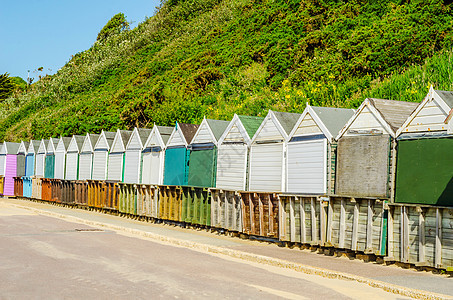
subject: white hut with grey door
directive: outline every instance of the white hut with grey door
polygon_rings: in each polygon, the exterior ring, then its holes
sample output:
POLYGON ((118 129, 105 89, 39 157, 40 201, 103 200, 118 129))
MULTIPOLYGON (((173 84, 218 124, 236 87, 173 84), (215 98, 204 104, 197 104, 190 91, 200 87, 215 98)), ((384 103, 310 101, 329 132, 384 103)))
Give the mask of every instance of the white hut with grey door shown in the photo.
POLYGON ((17 161, 16 176, 19 177, 25 176, 26 160, 27 150, 29 146, 29 142, 23 141, 21 141, 19 148, 17 152, 17 161))
POLYGON ((344 196, 363 197, 390 198, 393 194, 393 188, 396 160, 396 132, 416 108, 418 103, 381 99, 367 98, 360 106, 355 113, 342 129, 336 138, 338 141, 336 175, 335 194, 344 196))
POLYGON ((132 131, 124 130, 120 130, 118 129, 108 155, 107 180, 118 181, 124 181, 124 165, 126 146, 132 134, 132 131))
POLYGON ((36 161, 36 176, 44 177, 44 169, 46 153, 47 145, 49 141, 50 140, 46 140, 42 139, 39 146, 38 150, 35 157, 36 161))
POLYGON ((55 169, 54 178, 57 179, 65 179, 66 160, 67 152, 70 143, 72 139, 71 137, 60 137, 59 141, 55 150, 55 169))
POLYGON ((337 144, 335 138, 343 127, 354 114, 354 109, 349 109, 326 107, 319 107, 307 105, 307 106, 294 127, 287 140, 286 192, 291 193, 316 194, 322 194, 333 193, 335 173, 335 151, 337 144))
POLYGON ((67 148, 66 157, 66 163, 65 174, 64 178, 67 180, 78 180, 79 162, 79 153, 81 152, 85 138, 85 136, 77 135, 73 135, 67 148))
POLYGON ((165 156, 165 151, 167 143, 173 131, 174 127, 158 126, 154 125, 153 129, 145 143, 143 148, 142 155, 141 180, 141 183, 150 184, 163 185, 164 166, 165 156))
POLYGON ((108 155, 113 143, 116 133, 114 132, 110 132, 102 131, 94 147, 93 164, 92 180, 107 180, 107 175, 108 155))
POLYGON ((279 192, 284 192, 286 187, 285 176, 286 173, 285 166, 286 141, 289 135, 301 114, 293 113, 277 112, 269 110, 269 112, 252 139, 250 153, 249 178, 249 191, 279 192))
POLYGON ((153 129, 135 128, 132 133, 126 146, 124 164, 124 183, 140 183, 140 170, 142 155, 142 151, 147 140, 149 136, 153 129))
POLYGON ((247 169, 251 140, 263 121, 265 117, 245 116, 235 114, 225 131, 219 140, 218 147, 216 186, 217 188, 234 190, 247 190, 247 169))

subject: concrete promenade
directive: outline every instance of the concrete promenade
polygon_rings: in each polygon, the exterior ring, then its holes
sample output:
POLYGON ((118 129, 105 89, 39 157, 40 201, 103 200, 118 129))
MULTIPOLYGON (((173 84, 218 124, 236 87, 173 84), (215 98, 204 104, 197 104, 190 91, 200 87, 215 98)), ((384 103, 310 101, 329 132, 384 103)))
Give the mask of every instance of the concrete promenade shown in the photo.
MULTIPOLYGON (((418 298, 453 298, 453 278, 446 275, 441 275, 401 268, 393 265, 387 266, 370 262, 367 263, 357 259, 352 260, 346 257, 335 257, 304 250, 280 247, 276 244, 232 237, 204 230, 187 229, 169 225, 149 223, 101 213, 52 205, 48 204, 15 199, 0 199, 0 220, 9 216, 22 215, 26 211, 33 215, 38 215, 67 222, 85 225, 84 230, 95 232, 97 228, 120 235, 148 240, 167 246, 176 246, 223 259, 239 261, 248 264, 255 264, 269 268, 277 268, 286 271, 297 271, 305 276, 315 276, 320 281, 327 279, 332 279, 346 284, 352 281, 362 287, 372 288, 376 295, 385 291, 392 292, 396 297, 404 296, 418 298)), ((336 290, 330 294, 339 293, 344 296, 355 298, 361 297, 336 290)), ((304 297, 313 298, 317 290, 314 286, 304 297)), ((295 288, 285 298, 293 298, 301 292, 295 288)), ((362 296, 371 291, 358 289, 359 294, 363 292, 362 296)), ((274 286, 274 295, 282 296, 274 286)), ((2 230, 1 235, 9 234, 2 230)))

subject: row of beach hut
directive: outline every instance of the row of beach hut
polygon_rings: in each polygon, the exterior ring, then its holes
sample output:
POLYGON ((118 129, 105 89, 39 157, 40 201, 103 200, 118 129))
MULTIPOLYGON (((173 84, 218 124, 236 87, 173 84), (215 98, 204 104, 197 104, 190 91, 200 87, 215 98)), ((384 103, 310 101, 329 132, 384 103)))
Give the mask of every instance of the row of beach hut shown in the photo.
POLYGON ((451 111, 453 107, 453 92, 435 90, 431 88, 423 101, 418 103, 369 98, 365 100, 357 110, 326 107, 307 106, 302 114, 271 111, 264 118, 235 115, 231 121, 204 119, 200 125, 178 123, 173 127, 155 126, 151 129, 118 130, 114 132, 103 131, 99 134, 34 140, 18 143, 4 142, 0 150, 0 175, 4 176, 4 195, 14 195, 14 177, 24 177, 24 193, 26 178, 33 176, 70 180, 96 180, 176 186, 213 187, 225 190, 271 192, 310 195, 342 195, 352 197, 370 197, 402 203, 417 203, 448 206, 453 205, 453 161, 451 157, 453 124, 451 111))

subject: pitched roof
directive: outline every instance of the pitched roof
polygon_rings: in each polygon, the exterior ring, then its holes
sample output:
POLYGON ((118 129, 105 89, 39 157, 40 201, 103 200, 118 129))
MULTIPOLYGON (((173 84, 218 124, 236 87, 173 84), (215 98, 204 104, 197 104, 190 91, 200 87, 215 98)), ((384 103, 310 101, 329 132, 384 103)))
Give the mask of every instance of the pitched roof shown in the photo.
POLYGON ((152 131, 152 129, 142 128, 137 128, 138 134, 140 139, 142 143, 143 146, 145 143, 152 131))
POLYGON ((62 138, 65 149, 67 149, 72 139, 72 137, 62 137, 61 140, 62 138))
POLYGON ((5 154, 17 154, 17 152, 20 146, 20 143, 7 142, 5 141, 2 146, 2 153, 5 154))
POLYGON ((384 99, 368 98, 371 105, 373 105, 387 123, 390 125, 395 133, 403 124, 410 115, 416 108, 420 104, 413 102, 408 102, 384 99))
MULTIPOLYGON (((119 130, 119 134, 120 133, 124 148, 126 148, 126 146, 130 138, 130 135, 131 137, 133 131, 125 130, 119 130)), ((108 145, 111 146, 111 145, 112 144, 108 145)))
POLYGON ((173 127, 163 126, 157 126, 157 128, 165 145, 166 145, 173 131, 173 127))
POLYGON ((100 136, 100 134, 88 134, 89 135, 89 139, 92 147, 93 149, 95 145, 100 136))
POLYGON ((40 140, 30 140, 30 144, 27 150, 27 152, 31 152, 30 149, 31 151, 30 147, 32 147, 33 151, 33 153, 37 153, 38 150, 41 142, 40 140))
POLYGON ((177 123, 177 125, 179 129, 182 133, 188 145, 189 144, 190 144, 199 126, 199 125, 184 123, 177 123))
POLYGON ((73 138, 75 139, 76 143, 78 149, 80 150, 83 144, 85 137, 85 136, 78 135, 74 135, 73 138))
POLYGON ((295 113, 279 112, 273 111, 274 114, 277 119, 282 127, 285 131, 287 135, 289 135, 299 118, 301 114, 295 113))
POLYGON ((434 90, 442 99, 450 108, 451 110, 453 107, 453 91, 446 91, 438 90, 434 90))
POLYGON ((253 138, 254 135, 260 126, 264 119, 264 117, 247 116, 241 115, 237 115, 240 120, 250 138, 253 138))
POLYGON ((206 119, 207 122, 217 142, 222 135, 227 127, 229 123, 229 121, 220 120, 206 119))
POLYGON ((111 145, 112 146, 116 133, 117 132, 111 132, 103 131, 105 137, 107 141, 107 143, 110 149, 111 145))
POLYGON ((330 132, 334 138, 354 114, 356 112, 352 109, 339 108, 329 107, 324 107, 310 106, 319 118, 323 123, 329 132, 330 132))

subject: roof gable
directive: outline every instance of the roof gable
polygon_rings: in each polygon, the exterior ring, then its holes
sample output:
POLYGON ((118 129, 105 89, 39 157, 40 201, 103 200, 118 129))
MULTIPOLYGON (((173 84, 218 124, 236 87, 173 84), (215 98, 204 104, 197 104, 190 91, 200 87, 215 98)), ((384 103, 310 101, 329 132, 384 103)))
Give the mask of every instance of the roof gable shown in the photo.
POLYGON ((0 150, 0 154, 6 155, 7 154, 17 154, 18 150, 20 146, 20 143, 6 142, 6 141, 2 143, 2 146, 0 150))
POLYGON ((326 107, 318 107, 307 105, 307 106, 289 135, 288 140, 295 136, 310 134, 324 134, 329 141, 332 142, 334 138, 339 132, 350 118, 354 115, 354 110, 350 109, 326 107))
POLYGON ((187 146, 189 144, 197 130, 199 126, 199 125, 190 124, 182 123, 176 123, 176 124, 170 137, 167 143, 167 147, 172 146, 187 146))
POLYGON ((90 134, 88 132, 84 139, 80 152, 83 153, 90 152, 92 153, 96 144, 100 137, 100 135, 98 134, 90 134))
POLYGON ((55 152, 57 152, 62 153, 60 152, 66 153, 67 150, 70 143, 72 139, 71 137, 61 137, 59 140, 55 150, 55 152))
POLYGON ((148 129, 140 128, 135 127, 127 143, 126 149, 142 149, 151 132, 152 132, 152 129, 148 129))
POLYGON ((52 154, 55 153, 59 140, 60 139, 54 138, 50 138, 48 141, 46 151, 46 153, 52 154))
POLYGON ((279 140, 281 139, 286 140, 289 134, 300 116, 301 114, 276 112, 270 110, 261 124, 259 128, 252 139, 252 143, 258 141, 264 141, 279 140), (280 123, 283 122, 284 126, 280 123))
POLYGON ((247 144, 248 146, 251 142, 251 139, 250 132, 247 132, 247 129, 245 128, 241 118, 236 114, 235 114, 232 119, 229 123, 223 134, 219 140, 218 144, 221 144, 225 142, 243 142, 247 144))
POLYGON ((118 129, 115 135, 115 137, 112 144, 111 143, 110 151, 113 152, 123 152, 126 150, 126 146, 132 134, 132 131, 122 130, 118 129))
POLYGON ((384 132, 396 138, 396 132, 405 120, 416 107, 418 103, 381 99, 367 98, 360 106, 354 115, 350 119, 342 129, 336 138, 337 140, 346 134, 362 133, 373 133, 384 132))
POLYGON ((47 145, 49 141, 50 140, 46 140, 42 139, 39 146, 37 154, 46 154, 47 150, 46 144, 47 145))
POLYGON ((37 153, 39 148, 40 144, 41 141, 37 140, 30 140, 29 145, 27 151, 28 154, 33 153, 33 154, 37 153))
POLYGON ((164 145, 166 145, 173 131, 173 127, 163 126, 154 126, 156 127, 158 132, 159 132, 161 138, 164 143, 164 145))
POLYGON ((218 139, 219 139, 225 130, 229 123, 228 121, 215 120, 207 119, 203 119, 203 120, 193 138, 191 143, 195 144, 196 143, 212 143, 217 144, 218 139))
POLYGON ((73 135, 69 144, 67 148, 67 152, 70 153, 72 153, 77 152, 77 153, 81 152, 82 147, 85 139, 85 136, 77 135, 73 135))
POLYGON ((148 138, 144 144, 143 148, 146 149, 146 148, 159 147, 162 149, 164 149, 168 140, 170 136, 174 129, 170 127, 158 126, 155 125, 152 130, 148 138), (161 133, 163 130, 164 134, 161 133), (164 139, 165 136, 165 141, 164 139))
POLYGON ((250 116, 238 115, 238 117, 243 127, 247 133, 250 139, 252 139, 254 135, 260 126, 264 119, 264 117, 250 116))
POLYGON ((115 132, 107 132, 102 130, 102 131, 94 147, 94 150, 110 150, 111 147, 115 138, 116 134, 115 132))
POLYGON ((451 109, 452 101, 451 100, 453 92, 434 90, 432 86, 424 99, 410 115, 405 121, 403 125, 397 130, 397 136, 405 132, 418 132, 441 131, 448 130, 448 126, 445 126, 445 122, 448 118, 451 109))
POLYGON ((27 153, 27 149, 29 145, 29 142, 23 141, 22 140, 17 151, 17 154, 22 154, 26 155, 27 153))

